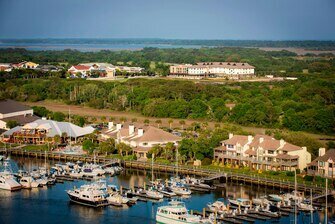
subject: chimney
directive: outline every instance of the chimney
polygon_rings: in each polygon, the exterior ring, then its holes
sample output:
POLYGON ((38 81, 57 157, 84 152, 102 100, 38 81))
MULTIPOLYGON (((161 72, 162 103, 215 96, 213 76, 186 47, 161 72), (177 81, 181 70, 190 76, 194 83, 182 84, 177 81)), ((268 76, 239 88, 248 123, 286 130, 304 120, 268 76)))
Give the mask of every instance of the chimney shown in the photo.
POLYGON ((138 136, 143 136, 144 131, 143 128, 139 128, 138 131, 138 136))
POLYGON ((114 124, 112 123, 114 122, 108 122, 108 128, 109 130, 113 129, 114 124))
POLYGON ((280 147, 283 147, 285 144, 285 142, 282 138, 280 141, 280 147))
POLYGON ((252 135, 248 135, 248 142, 251 142, 253 140, 253 136, 252 135))
POLYGON ((122 126, 122 124, 118 123, 116 126, 116 130, 118 131, 121 130, 122 126))
POLYGON ((259 143, 262 143, 264 140, 264 138, 262 137, 259 138, 259 143))
POLYGON ((230 139, 234 136, 233 133, 229 133, 229 139, 230 139))
POLYGON ((135 131, 135 126, 132 124, 130 124, 129 127, 129 135, 133 135, 135 131))
POLYGON ((318 154, 319 157, 324 155, 326 150, 324 149, 326 148, 319 148, 319 156, 318 154))

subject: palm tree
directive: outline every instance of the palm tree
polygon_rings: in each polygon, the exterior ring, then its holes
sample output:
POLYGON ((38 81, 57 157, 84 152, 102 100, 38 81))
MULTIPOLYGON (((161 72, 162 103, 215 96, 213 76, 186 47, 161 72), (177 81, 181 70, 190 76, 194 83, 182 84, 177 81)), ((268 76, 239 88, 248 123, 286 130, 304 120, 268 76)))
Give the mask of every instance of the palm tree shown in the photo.
POLYGON ((61 138, 60 135, 55 135, 53 138, 53 140, 56 146, 61 142, 61 138))
POLYGON ((94 123, 98 120, 97 119, 96 117, 91 117, 91 122, 94 123))
POLYGON ((184 130, 185 121, 184 120, 180 120, 179 123, 182 127, 182 130, 184 130))
POLYGON ((155 122, 157 125, 159 129, 160 125, 162 122, 161 120, 156 120, 155 122))
POLYGON ((123 124, 124 123, 127 121, 127 118, 125 117, 121 117, 120 120, 123 124))
POLYGON ((109 119, 110 123, 111 122, 115 120, 115 118, 111 116, 109 119))
MULTIPOLYGON (((63 140, 63 142, 65 142, 67 137, 68 136, 66 132, 62 132, 61 137, 63 140)), ((71 139, 70 140, 71 142, 71 139)))
POLYGON ((137 122, 137 118, 133 118, 131 119, 132 123, 133 123, 137 122))
POLYGON ((106 120, 106 116, 102 116, 101 119, 102 123, 104 124, 106 120))
POLYGON ((169 128, 172 129, 172 123, 175 122, 171 119, 168 120, 169 126, 169 128))

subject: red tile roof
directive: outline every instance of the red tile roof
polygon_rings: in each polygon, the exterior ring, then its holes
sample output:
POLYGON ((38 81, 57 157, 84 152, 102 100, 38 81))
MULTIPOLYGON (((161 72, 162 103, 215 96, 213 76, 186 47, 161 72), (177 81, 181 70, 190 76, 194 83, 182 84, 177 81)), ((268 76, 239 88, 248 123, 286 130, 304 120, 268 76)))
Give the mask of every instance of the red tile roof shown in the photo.
POLYGON ((90 66, 80 65, 74 65, 73 67, 78 70, 89 70, 90 66))
POLYGON ((287 152, 292 151, 297 151, 303 149, 300 147, 286 142, 283 147, 282 150, 285 151, 289 151, 287 152))

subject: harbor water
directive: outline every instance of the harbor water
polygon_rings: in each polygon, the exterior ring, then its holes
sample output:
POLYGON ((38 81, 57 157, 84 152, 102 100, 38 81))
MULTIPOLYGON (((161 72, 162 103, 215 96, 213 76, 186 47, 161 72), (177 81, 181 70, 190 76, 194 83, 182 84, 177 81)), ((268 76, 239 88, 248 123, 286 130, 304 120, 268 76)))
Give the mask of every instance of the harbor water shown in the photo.
MULTIPOLYGON (((155 223, 155 215, 158 206, 167 204, 168 198, 161 202, 147 201, 149 202, 137 202, 137 204, 131 207, 116 208, 111 206, 103 208, 92 208, 71 203, 65 191, 81 185, 87 183, 87 181, 80 180, 76 181, 66 181, 63 183, 57 183, 52 186, 29 190, 24 189, 19 191, 12 192, 0 190, 0 223, 9 224, 13 223, 17 224, 22 223, 26 224, 47 223, 125 223, 155 223)), ((207 206, 207 203, 213 202, 219 198, 227 199, 228 197, 237 198, 241 197, 246 198, 254 198, 274 193, 279 194, 278 190, 270 188, 264 188, 256 185, 252 186, 234 183, 228 183, 225 188, 219 189, 210 193, 199 193, 193 192, 190 198, 182 198, 189 210, 195 210, 200 211, 207 206)), ((135 170, 126 170, 120 175, 112 177, 105 176, 109 184, 122 185, 123 187, 142 186, 147 181, 151 179, 151 172, 135 170)), ((16 164, 18 169, 32 170, 37 167, 45 165, 43 160, 29 158, 14 158, 11 159, 16 164)), ((257 221, 254 223, 293 223, 294 215, 290 213, 290 216, 285 216, 278 219, 263 221, 257 221)), ((311 214, 300 212, 298 216, 298 223, 311 223, 311 214)), ((324 223, 324 211, 316 211, 313 216, 314 223, 324 223)), ((173 174, 161 173, 154 173, 154 178, 167 179, 173 174)), ((329 210, 329 220, 334 220, 334 210, 329 210)), ((58 161, 49 161, 46 165, 50 166, 58 161)))

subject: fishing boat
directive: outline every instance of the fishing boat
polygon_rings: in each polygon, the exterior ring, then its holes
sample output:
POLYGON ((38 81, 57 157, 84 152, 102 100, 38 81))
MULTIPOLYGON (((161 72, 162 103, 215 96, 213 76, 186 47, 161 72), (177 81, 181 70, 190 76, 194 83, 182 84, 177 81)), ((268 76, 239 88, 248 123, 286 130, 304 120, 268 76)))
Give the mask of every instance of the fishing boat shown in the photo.
POLYGON ((10 166, 9 159, 6 159, 4 162, 4 169, 1 173, 0 171, 0 189, 13 191, 18 190, 19 190, 22 188, 21 184, 18 183, 12 171, 10 166))
POLYGON ((22 186, 22 188, 30 189, 33 188, 38 188, 40 185, 40 183, 36 181, 33 177, 29 176, 25 176, 21 177, 21 178, 19 182, 22 186))
POLYGON ((248 208, 252 207, 251 206, 251 201, 249 199, 239 198, 235 200, 233 199, 228 199, 229 202, 232 207, 239 207, 243 209, 248 208))
POLYGON ((170 201, 168 205, 158 207, 156 214, 156 221, 157 223, 166 224, 182 224, 189 223, 187 224, 206 223, 211 223, 207 220, 203 220, 198 216, 189 214, 188 211, 183 202, 174 201, 170 201))

